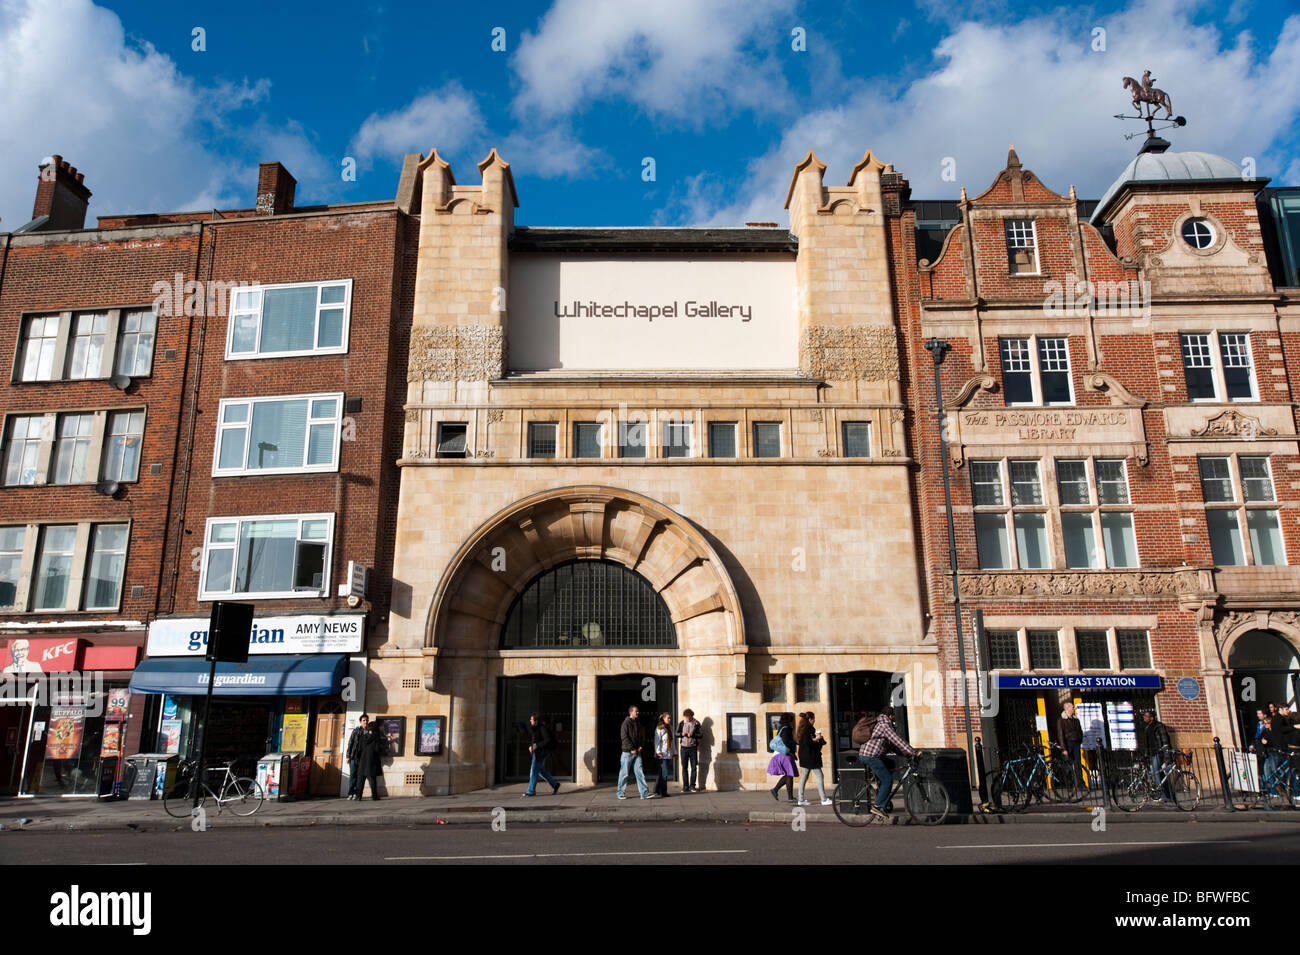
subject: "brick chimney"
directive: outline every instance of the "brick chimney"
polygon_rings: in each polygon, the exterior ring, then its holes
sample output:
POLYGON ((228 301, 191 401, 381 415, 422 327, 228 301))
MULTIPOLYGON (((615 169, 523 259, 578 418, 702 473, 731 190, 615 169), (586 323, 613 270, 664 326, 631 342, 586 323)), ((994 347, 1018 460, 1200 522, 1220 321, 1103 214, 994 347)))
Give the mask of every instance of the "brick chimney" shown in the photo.
POLYGON ((49 216, 45 229, 79 230, 84 228, 89 197, 93 194, 83 185, 84 174, 80 173, 59 155, 52 155, 41 163, 32 219, 49 216))
POLYGON ((260 216, 284 214, 292 211, 296 180, 280 162, 266 162, 259 165, 259 177, 256 204, 256 214, 260 216))

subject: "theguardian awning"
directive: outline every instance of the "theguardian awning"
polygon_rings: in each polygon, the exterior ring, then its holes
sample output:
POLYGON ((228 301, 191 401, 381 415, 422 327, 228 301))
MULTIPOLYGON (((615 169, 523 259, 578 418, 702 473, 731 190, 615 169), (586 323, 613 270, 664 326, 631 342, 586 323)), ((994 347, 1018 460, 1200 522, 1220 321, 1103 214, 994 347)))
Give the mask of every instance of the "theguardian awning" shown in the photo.
MULTIPOLYGON (((318 655, 255 655, 245 663, 217 663, 213 695, 327 695, 340 692, 347 669, 347 656, 322 653, 318 655)), ((131 693, 153 694, 196 695, 206 694, 211 663, 199 657, 146 659, 135 668, 130 684, 131 693)))

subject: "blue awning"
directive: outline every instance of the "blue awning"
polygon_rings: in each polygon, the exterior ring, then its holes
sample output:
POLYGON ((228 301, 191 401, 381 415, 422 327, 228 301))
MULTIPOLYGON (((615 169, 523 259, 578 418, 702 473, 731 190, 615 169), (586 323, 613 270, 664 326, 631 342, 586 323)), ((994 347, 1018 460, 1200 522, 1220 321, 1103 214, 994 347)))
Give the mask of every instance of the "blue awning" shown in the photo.
MULTIPOLYGON (((327 695, 340 692, 347 669, 347 656, 332 655, 254 655, 245 663, 217 663, 213 695, 327 695)), ((197 695, 206 694, 211 663, 200 657, 146 659, 135 668, 130 684, 131 693, 154 694, 197 695)))

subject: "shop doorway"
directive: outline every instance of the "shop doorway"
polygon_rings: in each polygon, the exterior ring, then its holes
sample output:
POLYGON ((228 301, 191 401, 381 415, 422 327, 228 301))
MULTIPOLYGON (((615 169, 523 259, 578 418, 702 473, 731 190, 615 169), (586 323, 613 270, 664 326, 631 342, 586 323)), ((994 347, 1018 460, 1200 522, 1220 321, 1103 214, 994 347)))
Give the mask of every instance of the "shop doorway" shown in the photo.
MULTIPOLYGON (((858 749, 851 741, 852 729, 862 712, 875 714, 889 704, 895 686, 899 686, 898 699, 905 699, 905 676, 900 675, 898 685, 893 682, 894 674, 881 671, 861 671, 844 674, 832 674, 830 678, 832 727, 835 750, 833 765, 836 770, 847 766, 847 758, 850 754, 856 757, 858 749)), ((908 739, 907 709, 905 705, 896 706, 895 725, 901 735, 908 739)))
POLYGON ((502 783, 526 782, 529 777, 531 766, 530 744, 532 740, 529 716, 535 711, 552 729, 556 738, 556 746, 549 763, 549 772, 558 780, 574 780, 574 718, 576 707, 576 678, 562 677, 519 677, 499 679, 498 691, 497 750, 497 782, 502 783))
POLYGON ((338 795, 341 788, 343 753, 342 737, 345 717, 343 703, 333 699, 319 702, 313 730, 312 759, 315 767, 311 775, 310 793, 314 795, 338 795))
POLYGON ((24 744, 29 734, 30 719, 34 708, 24 705, 0 706, 0 795, 13 795, 17 793, 22 767, 24 744))
POLYGON ((654 753, 654 727, 660 713, 669 711, 677 721, 677 677, 627 675, 597 679, 597 781, 617 781, 621 763, 620 729, 631 705, 639 707, 639 721, 647 741, 642 753, 643 771, 651 788, 659 773, 659 762, 654 753))
MULTIPOLYGON (((273 752, 278 736, 280 711, 283 705, 279 698, 256 697, 252 698, 214 696, 211 702, 205 760, 209 766, 231 761, 239 775, 254 775, 257 761, 269 752, 273 752)), ((202 696, 188 699, 195 715, 189 725, 195 724, 203 706, 202 696)), ((186 747, 190 759, 197 756, 197 742, 192 731, 186 747)))
POLYGON ((1253 630, 1242 635, 1234 642, 1228 657, 1238 746, 1243 749, 1253 740, 1257 724, 1256 709, 1266 709, 1268 701, 1296 707, 1296 680, 1300 665, 1296 650, 1281 634, 1271 630, 1253 630))

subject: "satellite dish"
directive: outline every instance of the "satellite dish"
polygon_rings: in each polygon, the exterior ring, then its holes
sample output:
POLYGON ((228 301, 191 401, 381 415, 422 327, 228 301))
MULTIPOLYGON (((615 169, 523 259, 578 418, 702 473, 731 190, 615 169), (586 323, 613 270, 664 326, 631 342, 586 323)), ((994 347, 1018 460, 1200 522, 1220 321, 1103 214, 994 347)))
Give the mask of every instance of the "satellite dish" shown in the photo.
POLYGON ((121 483, 111 480, 101 480, 95 484, 94 489, 96 493, 110 497, 115 497, 121 489, 121 483))
POLYGON ((109 384, 116 389, 124 391, 132 384, 132 377, 122 374, 115 374, 109 378, 109 384))

